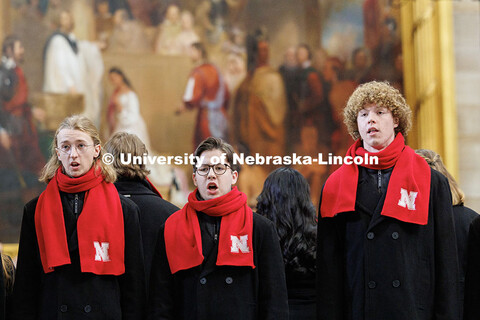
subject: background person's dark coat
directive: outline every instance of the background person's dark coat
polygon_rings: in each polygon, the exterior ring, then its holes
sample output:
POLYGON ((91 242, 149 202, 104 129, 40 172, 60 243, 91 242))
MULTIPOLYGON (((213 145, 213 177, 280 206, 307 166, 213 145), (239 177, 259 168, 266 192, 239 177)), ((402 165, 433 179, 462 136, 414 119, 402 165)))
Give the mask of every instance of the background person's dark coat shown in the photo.
POLYGON ((464 319, 469 320, 477 320, 480 316, 480 216, 473 220, 470 227, 468 238, 467 267, 465 281, 465 290, 464 319))
POLYGON ((453 214, 455 225, 455 230, 457 243, 457 247, 459 262, 459 288, 460 292, 459 297, 461 312, 461 317, 463 317, 464 294, 465 282, 465 276, 467 268, 468 235, 471 224, 473 220, 479 216, 476 212, 462 204, 453 206, 453 214))
MULTIPOLYGON (((343 213, 331 218, 320 218, 318 225, 317 266, 317 318, 329 320, 356 318, 382 320, 408 320, 459 319, 458 278, 458 261, 450 189, 446 178, 432 169, 428 224, 423 226, 404 222, 385 216, 379 216, 376 221, 371 223, 368 230, 358 238, 364 252, 364 292, 364 314, 356 314, 351 305, 352 297, 348 297, 346 269, 354 267, 345 265, 346 222, 362 213, 357 201, 356 212, 343 213)), ((385 196, 383 196, 375 211, 381 210, 385 196)))
POLYGON ((171 214, 179 210, 179 208, 165 200, 152 191, 146 180, 135 180, 123 178, 119 178, 115 183, 118 192, 133 201, 139 207, 140 211, 139 217, 142 237, 147 284, 147 293, 148 293, 150 273, 155 247, 160 228, 171 214))
POLYGON ((73 206, 63 193, 61 193, 71 264, 58 267, 51 273, 45 274, 42 267, 36 234, 34 216, 38 198, 31 201, 25 205, 21 230, 17 270, 12 301, 12 312, 11 319, 17 320, 42 319, 48 320, 57 319, 109 319, 114 320, 141 319, 145 303, 145 281, 141 237, 138 216, 138 207, 132 202, 120 195, 124 219, 125 243, 125 272, 122 276, 102 275, 96 275, 92 273, 81 273, 80 266, 76 225, 76 219, 72 212, 73 206))
POLYGON ((180 271, 173 275, 171 274, 165 251, 164 232, 160 232, 158 247, 153 264, 149 308, 149 319, 202 320, 255 320, 288 320, 288 307, 286 285, 283 260, 277 234, 273 223, 267 219, 254 213, 253 220, 253 246, 255 270, 250 267, 226 266, 215 266, 218 246, 213 249, 202 265, 191 269, 180 271))

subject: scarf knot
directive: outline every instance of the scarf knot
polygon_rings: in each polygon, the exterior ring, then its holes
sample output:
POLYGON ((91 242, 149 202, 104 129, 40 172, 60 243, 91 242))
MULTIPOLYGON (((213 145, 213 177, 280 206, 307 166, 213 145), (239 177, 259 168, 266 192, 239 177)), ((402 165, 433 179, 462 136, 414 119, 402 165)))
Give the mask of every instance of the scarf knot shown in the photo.
POLYGON ((105 182, 100 169, 93 166, 86 174, 77 178, 72 178, 62 173, 61 166, 57 171, 55 176, 48 184, 45 190, 39 197, 35 211, 35 226, 42 265, 45 273, 53 272, 55 267, 71 264, 70 254, 66 234, 63 207, 59 191, 70 193, 86 192, 82 211, 77 220, 77 232, 81 271, 102 275, 121 275, 125 272, 124 259, 124 249, 125 245, 123 213, 119 196, 114 184, 105 182))
POLYGON ((235 187, 228 193, 218 198, 206 200, 197 200, 198 188, 189 194, 187 204, 180 210, 169 217, 165 224, 165 243, 167 256, 172 274, 178 271, 193 268, 203 263, 202 243, 200 227, 196 211, 199 211, 211 216, 222 217, 221 222, 216 265, 245 266, 255 267, 253 260, 253 244, 252 240, 253 230, 253 211, 247 206, 247 196, 235 187))
MULTIPOLYGON (((378 157, 378 164, 363 165, 367 168, 378 170, 394 167, 390 178, 384 203, 382 208, 381 215, 391 217, 401 221, 422 225, 426 225, 428 221, 428 215, 430 195, 431 170, 425 160, 416 154, 410 147, 406 146, 402 134, 398 133, 392 143, 383 150, 377 153, 368 153, 362 146, 362 140, 358 140, 347 150, 347 155, 354 156, 362 156, 366 154, 378 157)), ((328 178, 323 189, 320 213, 323 218, 333 217, 342 212, 351 212, 355 211, 356 196, 357 192, 359 170, 356 164, 348 165, 344 164, 328 178)))

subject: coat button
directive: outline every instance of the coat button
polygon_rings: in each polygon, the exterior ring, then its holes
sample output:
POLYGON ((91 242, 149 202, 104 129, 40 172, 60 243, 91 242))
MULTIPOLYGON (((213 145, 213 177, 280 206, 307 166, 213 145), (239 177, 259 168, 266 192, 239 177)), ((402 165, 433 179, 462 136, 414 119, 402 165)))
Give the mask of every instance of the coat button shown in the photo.
POLYGON ((398 288, 400 285, 400 281, 399 280, 395 280, 392 282, 392 286, 395 288, 398 288))
POLYGON ((226 277, 225 282, 228 284, 232 284, 233 282, 233 278, 231 277, 226 277))
POLYGON ((205 285, 207 283, 207 279, 203 277, 203 278, 200 279, 200 284, 205 285))
POLYGON ((60 311, 63 313, 67 312, 68 310, 68 309, 67 305, 61 305, 60 307, 60 311))
POLYGON ((376 282, 374 281, 370 281, 368 282, 368 286, 370 289, 374 289, 376 286, 376 282))
POLYGON ((397 232, 393 232, 392 235, 391 235, 394 240, 398 239, 399 237, 399 233, 397 232))
POLYGON ((374 239, 375 236, 373 232, 368 232, 367 235, 367 239, 371 240, 374 239))
POLYGON ((86 305, 84 308, 84 311, 87 313, 91 312, 92 308, 90 305, 86 305))

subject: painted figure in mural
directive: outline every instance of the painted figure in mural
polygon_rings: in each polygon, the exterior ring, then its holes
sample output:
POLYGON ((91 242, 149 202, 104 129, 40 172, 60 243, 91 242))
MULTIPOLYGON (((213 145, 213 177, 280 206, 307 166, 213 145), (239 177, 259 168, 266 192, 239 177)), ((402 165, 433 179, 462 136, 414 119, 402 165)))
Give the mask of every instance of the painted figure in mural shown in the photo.
POLYGON ((359 86, 349 99, 344 110, 344 119, 350 133, 355 140, 346 154, 351 157, 358 157, 355 163, 343 165, 329 177, 322 191, 317 237, 317 307, 318 319, 459 319, 460 303, 458 286, 459 274, 454 222, 450 189, 447 179, 440 173, 430 168, 427 162, 406 145, 404 139, 412 125, 412 112, 400 92, 387 83, 373 81, 359 86), (378 160, 364 160, 374 155, 378 160))
POLYGON ((98 132, 92 121, 83 116, 76 115, 65 119, 58 128, 53 139, 50 159, 43 169, 40 180, 48 184, 42 194, 25 205, 20 236, 17 266, 10 319, 14 320, 71 318, 116 319, 141 319, 144 311, 146 289, 141 236, 137 207, 133 202, 119 194, 114 185, 116 174, 113 168, 101 161, 104 154, 98 132))
POLYGON ((183 105, 178 109, 177 115, 189 109, 198 109, 196 127, 195 127, 193 143, 197 145, 206 138, 211 136, 224 139, 227 137, 228 121, 226 114, 228 105, 229 93, 225 80, 217 67, 209 62, 206 50, 202 43, 194 43, 191 47, 190 55, 195 67, 191 73, 187 84, 183 98, 183 105))
POLYGON ((232 123, 233 129, 233 138, 239 151, 250 154, 277 155, 285 155, 285 144, 284 123, 287 110, 287 101, 282 77, 273 67, 269 66, 269 45, 264 31, 259 30, 248 38, 247 47, 248 51, 247 70, 247 76, 238 88, 234 104, 232 123))
POLYGON ((399 35, 398 24, 397 20, 391 13, 391 3, 378 0, 365 0, 363 6, 364 34, 365 44, 371 54, 372 60, 372 64, 365 80, 369 81, 377 79, 383 79, 396 84, 403 74, 403 70, 399 72, 395 66, 395 60, 401 53, 401 43, 399 35))
POLYGON ((151 52, 151 45, 141 23, 133 19, 129 19, 127 11, 124 9, 118 9, 113 15, 114 27, 109 42, 108 52, 123 53, 144 53, 151 52))
POLYGON ((298 121, 296 125, 298 129, 295 136, 298 137, 303 126, 314 125, 317 129, 319 137, 318 142, 321 144, 322 150, 329 150, 331 143, 331 136, 334 129, 332 118, 332 110, 326 95, 326 83, 317 70, 313 68, 311 63, 312 55, 310 48, 305 44, 300 44, 297 49, 297 58, 300 68, 299 94, 297 100, 298 107, 297 112, 297 117, 298 121))
POLYGON ((223 40, 226 33, 228 14, 229 8, 226 0, 203 0, 197 5, 195 13, 196 18, 202 30, 202 38, 205 38, 208 43, 212 45, 216 45, 222 40, 223 40))
POLYGON ((150 287, 151 298, 148 308, 148 319, 220 319, 243 320, 265 319, 288 320, 287 294, 282 254, 274 224, 270 220, 255 213, 247 206, 247 196, 235 187, 238 177, 238 166, 233 162, 234 152, 232 146, 217 138, 210 137, 198 145, 193 155, 200 158, 194 163, 192 179, 196 188, 189 196, 187 204, 180 210, 170 216, 159 234, 153 265, 150 287))
POLYGON ((179 54, 188 55, 190 51, 190 47, 192 44, 201 41, 194 29, 194 18, 192 14, 188 11, 183 11, 180 18, 181 20, 181 24, 182 30, 177 37, 175 41, 178 48, 179 54))
POLYGON ((180 50, 176 42, 177 37, 178 37, 182 30, 182 27, 180 17, 180 10, 177 4, 172 4, 167 8, 165 19, 159 27, 159 30, 155 45, 155 52, 159 54, 172 55, 178 55, 180 50))
POLYGON ((300 130, 299 125, 300 121, 298 113, 298 105, 297 100, 300 93, 300 69, 296 54, 297 49, 293 45, 285 51, 283 64, 279 67, 279 71, 282 76, 285 87, 288 103, 288 107, 285 124, 285 130, 286 134, 285 138, 286 144, 287 154, 293 153, 295 144, 299 142, 300 138, 299 139, 300 130))
POLYGON ((44 165, 45 160, 40 150, 37 129, 33 118, 41 119, 44 115, 42 111, 32 107, 28 102, 28 85, 21 65, 24 59, 24 46, 18 37, 11 35, 4 39, 2 47, 2 55, 0 65, 1 91, 0 106, 0 158, 4 159, 0 168, 2 179, 0 190, 11 190, 20 187, 24 188, 36 183, 36 177, 44 165))
POLYGON ((227 55, 227 59, 225 71, 225 80, 230 91, 231 96, 234 97, 236 93, 238 87, 245 77, 246 75, 246 70, 245 55, 240 54, 238 53, 232 52, 227 55))
POLYGON ((72 15, 67 11, 61 11, 58 17, 58 21, 59 29, 50 36, 45 45, 44 54, 44 76, 43 91, 45 92, 66 94, 71 93, 83 94, 85 106, 84 115, 97 122, 100 116, 101 81, 104 69, 103 60, 100 51, 104 44, 90 42, 88 41, 77 41, 75 36, 72 32, 74 27, 74 21, 72 15))
POLYGON ((113 16, 110 11, 108 0, 102 0, 97 2, 96 7, 95 29, 96 33, 96 39, 102 41, 108 41, 113 31, 114 25, 114 21, 113 16))
MULTIPOLYGON (((107 120, 110 136, 119 132, 125 132, 138 136, 150 151, 152 156, 157 156, 151 145, 146 124, 141 114, 139 99, 130 82, 121 69, 114 67, 109 70, 109 80, 114 87, 114 91, 110 98, 107 113, 107 120)), ((172 202, 179 205, 185 203, 188 192, 187 178, 182 170, 169 165, 154 165, 147 166, 150 171, 149 177, 155 185, 169 190, 169 195, 172 202)))
POLYGON ((229 39, 226 40, 222 45, 222 51, 226 52, 227 53, 234 53, 246 56, 247 52, 246 51, 246 33, 241 28, 237 27, 233 27, 229 32, 229 39))
MULTIPOLYGON (((331 151, 338 155, 345 155, 351 143, 351 139, 347 129, 343 123, 343 110, 346 102, 358 85, 358 83, 352 80, 344 79, 345 69, 344 64, 338 57, 328 57, 325 62, 322 72, 325 83, 325 87, 326 103, 332 112, 332 118, 335 125, 331 127, 335 129, 330 134, 331 139, 330 150, 331 151)), ((330 171, 339 168, 332 166, 330 171)))
POLYGON ((133 89, 130 82, 121 69, 114 67, 109 70, 109 81, 114 87, 114 91, 110 98, 107 113, 107 119, 109 130, 111 135, 117 132, 125 132, 135 134, 144 142, 148 149, 150 148, 150 141, 146 125, 142 116, 141 117, 139 100, 137 95, 133 89))
POLYGON ((360 47, 355 49, 352 53, 351 62, 351 67, 346 71, 345 75, 345 79, 348 79, 354 81, 358 84, 365 82, 365 78, 369 72, 370 64, 368 51, 364 47, 360 47))
POLYGON ((264 182, 263 189, 257 200, 257 213, 268 218, 275 224, 283 255, 288 295, 289 311, 289 319, 300 320, 316 320, 315 262, 316 252, 316 234, 317 230, 316 211, 310 199, 310 188, 305 178, 297 170, 286 167, 282 167, 273 171, 264 182))

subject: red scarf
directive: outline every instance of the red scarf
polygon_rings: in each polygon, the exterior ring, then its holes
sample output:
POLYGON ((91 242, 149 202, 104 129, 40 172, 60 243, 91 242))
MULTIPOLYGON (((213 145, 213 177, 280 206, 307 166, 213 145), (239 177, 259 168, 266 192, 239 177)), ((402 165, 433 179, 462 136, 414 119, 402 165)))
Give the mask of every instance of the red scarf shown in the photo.
POLYGON ((84 175, 77 178, 72 178, 62 173, 60 167, 54 177, 48 184, 46 189, 39 197, 35 213, 35 224, 41 260, 45 274, 54 271, 54 267, 60 266, 71 263, 68 248, 62 204, 59 191, 70 193, 76 193, 86 191, 82 213, 78 217, 77 224, 78 244, 81 268, 81 272, 89 272, 100 275, 121 275, 125 272, 124 259, 124 249, 125 243, 123 214, 120 199, 117 191, 113 184, 105 182, 100 169, 95 172, 94 166, 84 175))
POLYGON ((197 188, 188 197, 188 203, 180 210, 169 217, 165 224, 165 243, 167 256, 172 274, 180 270, 190 269, 199 265, 203 262, 202 246, 200 226, 196 212, 202 212, 210 216, 222 217, 218 247, 218 253, 216 265, 243 266, 248 266, 255 268, 253 256, 252 236, 253 232, 253 212, 247 205, 247 196, 234 187, 230 192, 220 197, 203 201, 197 200, 197 188))
MULTIPOLYGON (((417 155, 410 147, 405 145, 403 135, 399 132, 393 142, 385 149, 377 153, 369 153, 363 148, 360 138, 347 150, 347 156, 378 156, 378 165, 361 165, 367 168, 379 170, 394 167, 389 182, 385 200, 382 210, 381 215, 388 216, 406 222, 422 225, 426 225, 428 221, 431 173, 430 168, 424 159, 417 155)), ((359 170, 356 164, 348 165, 344 164, 330 176, 324 186, 320 211, 322 217, 333 217, 339 213, 355 211, 355 205, 359 170)))

